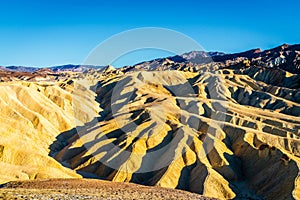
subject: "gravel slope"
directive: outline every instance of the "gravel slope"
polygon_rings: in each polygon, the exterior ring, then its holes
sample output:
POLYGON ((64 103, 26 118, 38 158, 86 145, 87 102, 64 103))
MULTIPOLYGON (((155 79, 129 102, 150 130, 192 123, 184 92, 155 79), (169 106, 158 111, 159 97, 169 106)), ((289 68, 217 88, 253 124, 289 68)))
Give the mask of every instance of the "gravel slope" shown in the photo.
POLYGON ((1 185, 0 194, 0 199, 183 199, 187 200, 189 199, 210 200, 213 198, 207 198, 200 195, 180 190, 169 189, 157 187, 150 187, 138 185, 130 183, 119 183, 99 180, 87 179, 48 179, 46 180, 23 181, 11 182, 1 185))

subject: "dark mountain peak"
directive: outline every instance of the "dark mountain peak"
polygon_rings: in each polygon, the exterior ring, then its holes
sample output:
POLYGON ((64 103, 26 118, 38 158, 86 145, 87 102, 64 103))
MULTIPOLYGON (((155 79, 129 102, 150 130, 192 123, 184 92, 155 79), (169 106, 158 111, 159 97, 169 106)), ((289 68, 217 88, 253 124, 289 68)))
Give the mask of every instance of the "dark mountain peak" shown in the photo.
POLYGON ((189 60, 202 57, 203 58, 211 57, 216 56, 220 56, 225 55, 225 53, 216 51, 214 52, 198 51, 190 51, 192 52, 185 53, 180 56, 188 60, 189 60))
POLYGON ((175 62, 180 62, 178 63, 185 62, 188 60, 183 57, 179 55, 175 55, 177 56, 169 57, 169 59, 175 62))

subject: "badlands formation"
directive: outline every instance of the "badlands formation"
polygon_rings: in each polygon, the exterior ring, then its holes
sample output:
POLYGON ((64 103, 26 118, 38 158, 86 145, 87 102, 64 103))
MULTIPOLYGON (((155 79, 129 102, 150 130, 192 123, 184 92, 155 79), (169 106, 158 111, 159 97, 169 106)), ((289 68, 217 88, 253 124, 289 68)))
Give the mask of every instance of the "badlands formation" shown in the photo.
POLYGON ((93 67, 75 71, 42 69, 32 72, 21 72, 3 67, 0 72, 1 129, 0 152, 0 182, 5 183, 11 181, 56 178, 90 178, 121 182, 129 182, 144 185, 185 190, 212 198, 229 199, 300 199, 300 182, 299 175, 300 151, 300 45, 283 45, 276 48, 264 51, 257 49, 235 54, 192 52, 178 56, 164 58, 116 69, 111 66, 102 69, 93 67))

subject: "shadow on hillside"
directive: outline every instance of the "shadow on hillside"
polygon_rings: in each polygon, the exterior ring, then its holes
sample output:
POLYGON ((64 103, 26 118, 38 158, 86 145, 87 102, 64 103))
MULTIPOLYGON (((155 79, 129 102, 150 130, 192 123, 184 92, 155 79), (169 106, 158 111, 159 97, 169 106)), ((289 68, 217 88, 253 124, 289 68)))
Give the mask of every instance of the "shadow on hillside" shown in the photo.
POLYGON ((227 128, 226 138, 222 141, 233 151, 233 155, 224 152, 224 156, 229 163, 229 167, 238 175, 233 178, 226 176, 226 171, 221 169, 217 169, 221 175, 229 181, 231 189, 237 194, 236 199, 294 199, 293 194, 296 187, 296 181, 299 173, 299 169, 296 162, 292 160, 285 154, 275 148, 262 143, 255 148, 243 140, 245 132, 244 133, 240 132, 230 133, 227 128), (243 145, 236 145, 241 144, 243 145))

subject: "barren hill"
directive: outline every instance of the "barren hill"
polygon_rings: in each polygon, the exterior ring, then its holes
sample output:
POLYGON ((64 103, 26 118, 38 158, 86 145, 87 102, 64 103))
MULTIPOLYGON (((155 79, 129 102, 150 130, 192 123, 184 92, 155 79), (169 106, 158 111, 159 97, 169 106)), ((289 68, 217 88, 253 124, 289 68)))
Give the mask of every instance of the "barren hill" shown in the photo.
POLYGON ((1 90, 1 116, 0 166, 0 178, 1 182, 30 179, 80 177, 104 179, 116 182, 130 182, 145 185, 181 189, 211 197, 223 199, 299 199, 300 129, 300 96, 299 45, 283 45, 276 48, 264 51, 256 50, 235 54, 193 52, 175 57, 158 59, 119 69, 109 66, 104 69, 89 69, 82 73, 60 73, 43 70, 34 73, 50 78, 29 80, 25 77, 37 76, 27 72, 19 76, 6 73, 0 86, 1 90))

